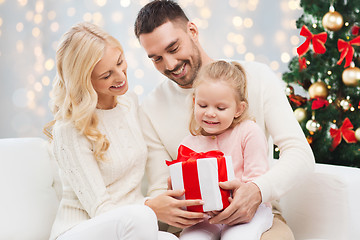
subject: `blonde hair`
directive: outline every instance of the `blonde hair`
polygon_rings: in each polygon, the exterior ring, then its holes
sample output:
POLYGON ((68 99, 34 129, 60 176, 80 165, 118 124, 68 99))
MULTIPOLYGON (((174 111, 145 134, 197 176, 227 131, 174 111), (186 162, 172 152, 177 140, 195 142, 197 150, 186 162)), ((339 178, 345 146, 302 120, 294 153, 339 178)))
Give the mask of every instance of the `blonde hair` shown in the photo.
POLYGON ((83 22, 75 25, 67 32, 63 35, 59 46, 56 53, 57 71, 57 75, 53 81, 52 98, 49 104, 54 115, 54 120, 44 127, 44 133, 52 139, 52 127, 57 120, 72 122, 76 128, 82 134, 90 141, 93 147, 94 156, 98 160, 105 160, 104 154, 109 147, 109 142, 106 137, 97 129, 98 119, 95 112, 98 99, 98 95, 94 89, 91 80, 91 75, 95 66, 101 59, 105 51, 106 46, 109 45, 116 47, 123 51, 121 44, 113 37, 94 24, 83 22))
MULTIPOLYGON (((227 84, 233 88, 235 94, 235 98, 237 105, 244 101, 245 105, 245 109, 242 114, 238 117, 233 119, 233 121, 229 128, 231 128, 238 124, 246 119, 251 119, 248 113, 247 86, 247 82, 245 70, 243 68, 239 63, 235 62, 230 63, 225 61, 216 61, 202 67, 199 72, 193 84, 193 96, 195 99, 195 91, 198 86, 207 81, 221 81, 225 84, 227 84)), ((194 113, 194 102, 193 100, 191 118, 189 128, 191 134, 195 136, 196 135, 201 135, 204 130, 196 123, 194 113)))

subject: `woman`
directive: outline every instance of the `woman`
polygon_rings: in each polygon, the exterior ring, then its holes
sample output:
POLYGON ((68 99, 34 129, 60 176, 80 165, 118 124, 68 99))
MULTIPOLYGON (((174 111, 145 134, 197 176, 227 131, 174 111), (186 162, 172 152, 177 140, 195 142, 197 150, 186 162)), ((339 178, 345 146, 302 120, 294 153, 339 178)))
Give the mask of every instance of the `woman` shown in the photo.
POLYGON ((159 171, 149 173, 150 189, 157 189, 151 192, 152 197, 158 195, 159 191, 166 190, 166 179, 158 176, 167 176, 161 171, 166 171, 165 164, 146 162, 147 156, 147 149, 138 124, 137 113, 137 100, 135 94, 128 94, 127 65, 122 47, 118 41, 98 27, 89 23, 79 23, 64 34, 57 52, 57 68, 58 74, 54 82, 52 96, 52 110, 55 118, 49 125, 47 129, 52 128, 48 133, 52 139, 54 154, 60 168, 60 174, 63 186, 63 194, 51 234, 50 239, 178 239, 173 235, 163 232, 158 232, 157 219, 153 210, 144 204, 145 200, 141 192, 141 182, 146 168, 159 171))

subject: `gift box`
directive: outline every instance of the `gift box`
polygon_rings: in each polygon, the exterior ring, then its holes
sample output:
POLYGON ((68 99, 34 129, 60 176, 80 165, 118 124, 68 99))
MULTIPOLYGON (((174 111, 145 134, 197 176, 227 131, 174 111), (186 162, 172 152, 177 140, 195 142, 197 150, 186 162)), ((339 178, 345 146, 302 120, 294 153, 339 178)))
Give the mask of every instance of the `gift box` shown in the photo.
POLYGON ((230 191, 219 188, 219 182, 229 181, 235 178, 231 156, 225 156, 221 151, 217 151, 202 152, 198 153, 183 145, 180 145, 178 152, 178 158, 175 160, 166 162, 170 169, 171 182, 173 190, 180 190, 185 189, 185 194, 183 195, 183 199, 201 199, 204 201, 204 205, 194 206, 188 206, 186 210, 198 212, 217 211, 225 208, 230 204, 228 198, 232 195, 230 191))

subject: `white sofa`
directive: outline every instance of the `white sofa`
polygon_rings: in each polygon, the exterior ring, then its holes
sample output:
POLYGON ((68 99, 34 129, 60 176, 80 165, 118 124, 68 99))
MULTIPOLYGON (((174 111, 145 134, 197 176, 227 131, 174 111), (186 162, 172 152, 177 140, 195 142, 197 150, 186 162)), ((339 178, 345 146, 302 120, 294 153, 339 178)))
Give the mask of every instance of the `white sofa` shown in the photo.
MULTIPOLYGON (((41 138, 9 138, 0 140, 0 152, 1 156, 0 173, 0 188, 1 192, 0 205, 0 240, 44 240, 48 238, 52 223, 55 217, 61 193, 55 161, 49 155, 47 142, 41 138)), ((317 164, 315 172, 312 176, 306 179, 281 199, 280 203, 283 209, 283 214, 294 232, 296 240, 311 239, 344 240, 355 240, 360 239, 360 229, 358 225, 360 218, 360 169, 317 164)))

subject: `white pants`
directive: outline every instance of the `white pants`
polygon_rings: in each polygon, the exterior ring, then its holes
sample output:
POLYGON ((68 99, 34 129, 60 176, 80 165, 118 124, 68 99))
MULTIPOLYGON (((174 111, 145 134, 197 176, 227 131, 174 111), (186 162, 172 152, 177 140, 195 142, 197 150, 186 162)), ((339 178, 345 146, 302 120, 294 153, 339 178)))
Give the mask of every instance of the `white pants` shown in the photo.
POLYGON ((175 235, 165 232, 158 231, 157 219, 155 213, 148 207, 144 205, 126 205, 102 214, 77 225, 57 238, 57 240, 100 240, 104 239, 109 240, 164 240, 168 239, 173 240, 179 239, 175 235))
POLYGON ((252 220, 248 223, 231 226, 223 224, 211 224, 206 221, 199 223, 188 228, 184 229, 180 236, 180 240, 216 240, 220 239, 225 240, 232 240, 236 239, 247 240, 259 240, 262 234, 266 231, 271 227, 273 222, 273 218, 272 209, 263 204, 262 203, 259 207, 252 220))

